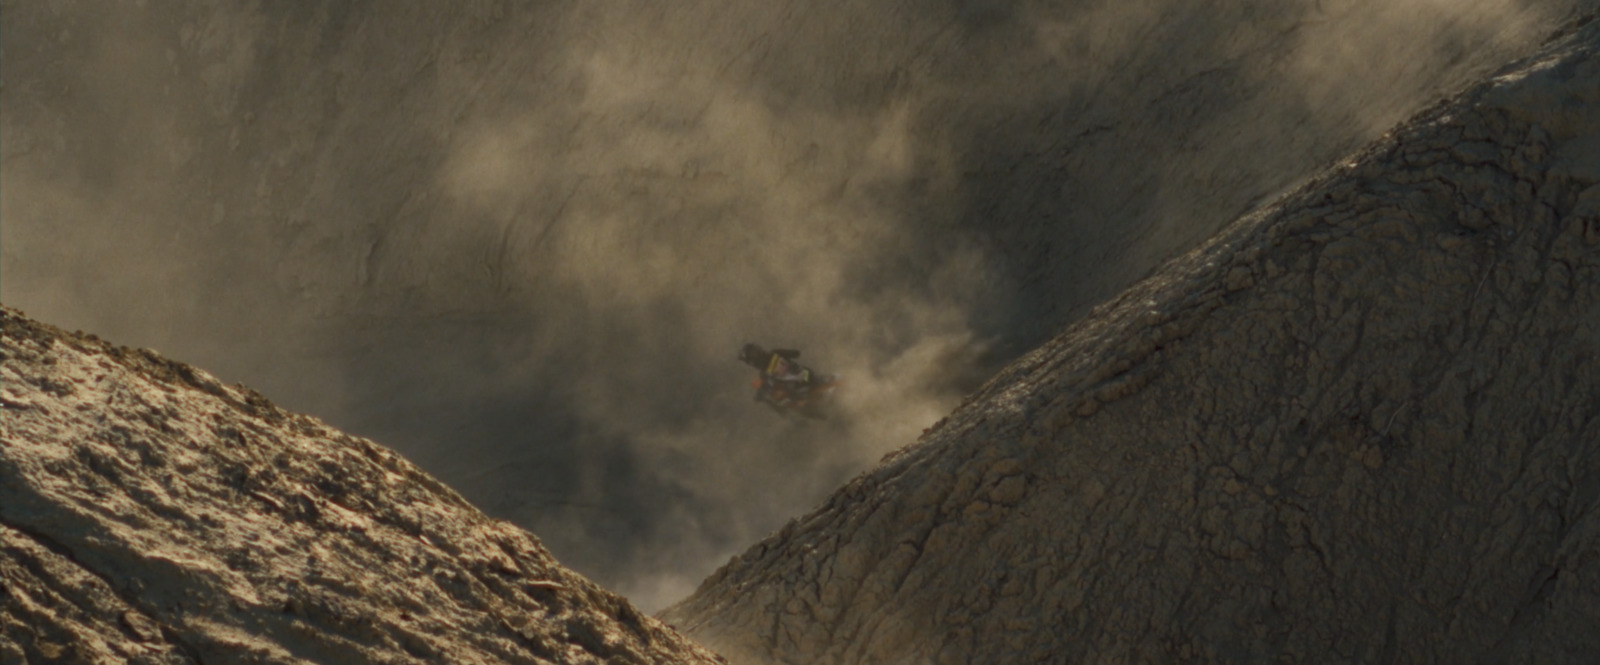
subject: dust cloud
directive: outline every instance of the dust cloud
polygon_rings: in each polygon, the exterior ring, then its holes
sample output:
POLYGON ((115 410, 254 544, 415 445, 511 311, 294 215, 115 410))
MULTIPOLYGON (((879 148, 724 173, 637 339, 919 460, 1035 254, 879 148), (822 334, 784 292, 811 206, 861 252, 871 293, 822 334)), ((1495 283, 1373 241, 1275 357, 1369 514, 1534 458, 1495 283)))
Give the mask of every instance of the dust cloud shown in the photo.
POLYGON ((653 610, 679 598, 713 568, 934 422, 997 367, 1231 218, 1485 69, 1529 47, 1581 2, 1546 1, 1096 2, 837 2, 824 7, 755 2, 640 3, 8 3, 1 8, 0 283, 6 303, 48 321, 162 351, 403 451, 485 509, 535 531, 565 563, 653 610), (794 424, 753 403, 737 348, 746 341, 802 348, 806 363, 846 378, 845 413, 829 422, 794 424))

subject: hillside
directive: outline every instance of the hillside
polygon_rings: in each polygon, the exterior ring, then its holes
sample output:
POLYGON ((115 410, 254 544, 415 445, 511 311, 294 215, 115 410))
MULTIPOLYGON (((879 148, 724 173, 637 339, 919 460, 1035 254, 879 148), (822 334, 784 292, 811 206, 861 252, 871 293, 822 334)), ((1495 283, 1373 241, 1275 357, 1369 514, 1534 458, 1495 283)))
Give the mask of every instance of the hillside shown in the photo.
POLYGON ((718 663, 722 660, 638 612, 630 603, 559 565, 533 535, 480 513, 461 497, 383 446, 330 429, 315 419, 283 411, 252 390, 222 385, 201 369, 42 324, 0 308, 0 662, 11 663, 718 663))
POLYGON ((653 609, 683 596, 719 562, 804 510, 953 408, 985 378, 1222 226, 1432 102, 1531 50, 1574 10, 1596 8, 1595 0, 840 0, 812 6, 756 0, 262 2, 255 0, 75 1, 7 0, 0 4, 0 300, 41 320, 162 352, 259 390, 292 409, 395 448, 492 515, 537 532, 561 559, 653 609), (744 341, 801 348, 822 370, 847 374, 860 417, 842 429, 792 429, 751 404, 735 351, 744 341))
POLYGON ((840 490, 820 507, 730 561, 664 618, 739 663, 991 663, 1108 662, 1315 663, 1390 662, 1591 663, 1600 651, 1600 181, 1600 24, 1589 18, 1536 54, 1431 109, 1160 270, 1012 365, 919 440, 840 490))

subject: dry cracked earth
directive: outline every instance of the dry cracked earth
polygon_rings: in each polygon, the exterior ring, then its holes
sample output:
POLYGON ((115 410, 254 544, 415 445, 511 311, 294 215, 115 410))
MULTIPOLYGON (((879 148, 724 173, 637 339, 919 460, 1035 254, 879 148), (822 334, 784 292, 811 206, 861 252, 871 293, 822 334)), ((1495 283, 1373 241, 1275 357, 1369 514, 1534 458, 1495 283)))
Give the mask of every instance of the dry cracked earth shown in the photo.
MULTIPOLYGON (((1426 110, 1228 226, 1008 365, 919 438, 727 564, 658 620, 559 564, 533 534, 491 517, 402 456, 161 355, 58 329, 5 309, 0 329, 0 662, 719 662, 709 647, 735 663, 1374 662, 1590 663, 1600 651, 1600 140, 1600 24, 1591 16, 1568 24, 1538 51, 1426 110)), ((1049 255, 1026 225, 993 237, 1049 255)), ((1243 177, 1224 197, 1259 197, 1263 180, 1243 177)), ((1006 25, 1006 16, 961 14, 973 26, 1006 25)), ((431 205, 423 196, 398 207, 401 218, 431 205)), ((1055 278, 1029 298, 1066 293, 1055 278)), ((361 31, 356 43, 381 43, 385 35, 361 31)), ((9 100, 7 129, 24 124, 9 100)))

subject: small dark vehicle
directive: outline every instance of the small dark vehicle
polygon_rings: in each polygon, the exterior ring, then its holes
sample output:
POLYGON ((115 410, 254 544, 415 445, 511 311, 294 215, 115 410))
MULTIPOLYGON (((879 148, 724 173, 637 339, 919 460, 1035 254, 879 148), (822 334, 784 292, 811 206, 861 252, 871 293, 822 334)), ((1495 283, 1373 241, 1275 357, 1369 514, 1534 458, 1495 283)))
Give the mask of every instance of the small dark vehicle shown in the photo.
POLYGON ((782 415, 825 419, 831 410, 835 395, 842 384, 836 375, 817 373, 797 362, 800 351, 791 349, 768 350, 755 344, 745 344, 739 356, 740 360, 760 371, 751 384, 755 389, 754 400, 767 404, 782 415))

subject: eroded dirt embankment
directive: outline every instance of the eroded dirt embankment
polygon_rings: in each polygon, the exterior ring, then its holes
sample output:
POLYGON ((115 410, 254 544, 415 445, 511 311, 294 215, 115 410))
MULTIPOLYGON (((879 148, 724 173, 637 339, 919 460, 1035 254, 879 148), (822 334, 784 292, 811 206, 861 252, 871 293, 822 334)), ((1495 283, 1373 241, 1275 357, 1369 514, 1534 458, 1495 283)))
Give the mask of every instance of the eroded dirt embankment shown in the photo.
POLYGON ((631 604, 559 565, 533 535, 480 513, 455 493, 386 448, 276 407, 254 392, 221 384, 201 370, 144 351, 120 347, 37 323, 8 308, 0 310, 0 661, 8 663, 334 663, 717 663, 720 659, 638 612, 631 604))
POLYGON ((1482 662, 1589 663, 1600 650, 1600 242, 1600 24, 1591 22, 1488 81, 1431 110, 1160 271, 1006 370, 921 440, 839 491, 825 505, 734 559, 664 618, 738 661, 791 663, 1288 662, 1482 662))

